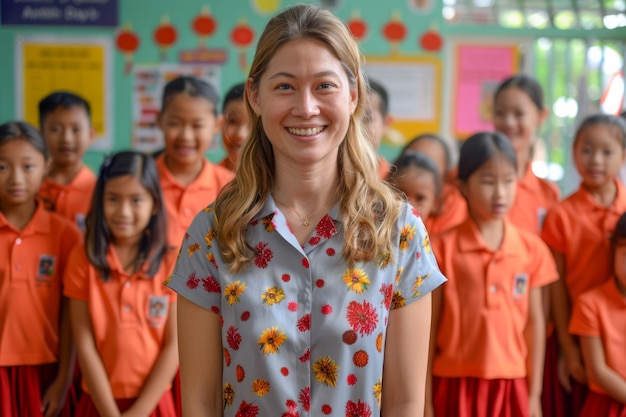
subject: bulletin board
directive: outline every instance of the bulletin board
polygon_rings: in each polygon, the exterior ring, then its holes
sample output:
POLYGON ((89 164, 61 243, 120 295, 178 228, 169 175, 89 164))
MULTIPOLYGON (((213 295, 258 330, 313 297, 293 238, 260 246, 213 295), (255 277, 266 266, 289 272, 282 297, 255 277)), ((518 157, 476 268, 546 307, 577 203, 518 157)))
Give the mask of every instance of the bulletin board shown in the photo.
POLYGON ((53 91, 64 90, 78 93, 90 103, 92 124, 96 132, 95 149, 109 150, 113 148, 111 133, 113 129, 110 104, 111 75, 111 41, 106 38, 72 38, 31 36, 25 37, 19 36, 15 42, 15 74, 16 78, 15 89, 16 117, 38 127, 38 102, 53 91))
POLYGON ((493 131, 492 113, 493 95, 500 82, 520 71, 520 56, 521 52, 519 43, 506 44, 488 43, 468 43, 458 42, 453 51, 454 56, 453 93, 452 102, 454 111, 452 131, 456 138, 465 138, 478 131, 493 131))
POLYGON ((390 113, 394 120, 392 127, 401 133, 406 140, 425 132, 439 132, 440 125, 441 71, 441 62, 437 57, 423 56, 387 56, 383 57, 373 56, 366 57, 365 74, 384 86, 388 92, 390 101, 390 113))

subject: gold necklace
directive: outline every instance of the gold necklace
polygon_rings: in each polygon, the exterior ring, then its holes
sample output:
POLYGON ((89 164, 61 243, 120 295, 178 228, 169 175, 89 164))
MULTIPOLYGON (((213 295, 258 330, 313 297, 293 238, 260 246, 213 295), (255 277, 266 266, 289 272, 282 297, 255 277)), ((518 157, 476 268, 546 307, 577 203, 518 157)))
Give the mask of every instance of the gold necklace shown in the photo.
POLYGON ((324 209, 334 205, 334 202, 327 204, 319 208, 315 211, 307 216, 304 216, 298 211, 294 208, 285 206, 286 205, 280 204, 284 207, 294 212, 302 221, 304 226, 307 227, 310 225, 310 220, 314 215, 318 213, 324 209))

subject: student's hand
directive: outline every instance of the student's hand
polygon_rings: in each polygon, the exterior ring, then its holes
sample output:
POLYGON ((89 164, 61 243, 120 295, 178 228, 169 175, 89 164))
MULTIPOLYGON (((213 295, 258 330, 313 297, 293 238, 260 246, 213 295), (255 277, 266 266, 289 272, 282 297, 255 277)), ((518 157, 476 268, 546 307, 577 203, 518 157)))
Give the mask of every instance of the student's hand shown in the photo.
POLYGON ((576 345, 572 345, 570 348, 564 349, 561 355, 559 356, 557 368, 559 381, 567 392, 571 392, 571 388, 570 377, 575 379, 578 382, 582 384, 586 383, 586 374, 582 360, 580 350, 576 345))
POLYGON ((538 397, 530 397, 529 400, 529 417, 542 417, 542 409, 540 396, 538 397))
POLYGON ((61 411, 65 403, 66 396, 68 387, 67 387, 66 383, 57 379, 48 387, 43 396, 42 401, 42 412, 45 417, 57 417, 61 411))
POLYGON ((124 412, 120 414, 120 417, 145 417, 150 414, 143 411, 138 410, 136 407, 131 406, 129 409, 124 412))
POLYGON ((431 401, 426 400, 425 402, 424 413, 424 417, 434 417, 435 415, 433 402, 431 401))

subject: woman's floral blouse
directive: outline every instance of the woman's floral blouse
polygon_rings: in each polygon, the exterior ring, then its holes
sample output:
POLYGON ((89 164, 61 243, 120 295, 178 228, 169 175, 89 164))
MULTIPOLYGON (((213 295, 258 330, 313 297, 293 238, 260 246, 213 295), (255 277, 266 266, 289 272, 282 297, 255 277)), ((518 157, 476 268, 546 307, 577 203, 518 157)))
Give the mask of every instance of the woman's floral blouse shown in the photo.
POLYGON ((348 267, 341 256, 343 239, 342 222, 337 205, 319 223, 307 243, 301 246, 287 224, 284 216, 269 196, 263 209, 248 228, 247 239, 257 254, 252 264, 241 273, 231 274, 223 261, 213 227, 213 214, 210 206, 196 217, 184 239, 174 273, 166 284, 185 298, 220 315, 222 319, 223 373, 223 396, 224 416, 253 417, 344 415, 379 417, 385 337, 390 310, 403 307, 431 291, 445 281, 436 264, 425 228, 416 211, 406 205, 399 218, 393 257, 381 253, 374 261, 348 267))

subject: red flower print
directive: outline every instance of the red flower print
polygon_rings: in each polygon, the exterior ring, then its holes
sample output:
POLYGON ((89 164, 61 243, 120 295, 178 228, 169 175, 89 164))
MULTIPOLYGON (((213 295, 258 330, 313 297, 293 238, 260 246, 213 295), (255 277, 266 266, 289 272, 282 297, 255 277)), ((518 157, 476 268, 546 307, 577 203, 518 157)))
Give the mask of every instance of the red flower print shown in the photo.
POLYGON ((287 282, 289 282, 291 278, 289 274, 283 274, 282 277, 282 281, 287 282))
POLYGON ((305 353, 301 356, 300 355, 299 360, 303 363, 308 362, 310 359, 310 349, 307 349, 305 353))
POLYGON ((310 265, 309 266, 309 262, 307 258, 303 258, 302 261, 302 263, 303 267, 308 269, 310 265))
POLYGON ((347 377, 347 384, 350 386, 352 386, 356 384, 358 380, 358 378, 353 374, 349 374, 347 377))
POLYGON ((255 220, 250 223, 252 226, 256 226, 258 224, 258 220, 255 220))
POLYGON ((331 217, 327 213, 320 221, 316 227, 316 234, 321 237, 325 238, 329 238, 333 236, 333 235, 337 233, 337 228, 336 230, 335 224, 331 217))
POLYGON ((221 287, 218 281, 212 276, 206 276, 208 277, 202 279, 202 283, 204 290, 210 293, 221 293, 221 287))
POLYGON ((393 295, 393 285, 391 284, 382 284, 380 291, 384 298, 383 302, 386 309, 389 310, 390 308, 393 295))
POLYGON ((240 319, 244 322, 248 320, 250 317, 250 312, 248 311, 244 311, 241 315, 240 319))
POLYGON ((335 249, 331 248, 329 248, 326 250, 326 254, 329 256, 334 256, 335 254, 335 249))
POLYGON ((238 331, 238 329, 234 326, 230 326, 227 331, 226 337, 228 345, 234 350, 237 351, 239 348, 240 343, 242 342, 242 338, 238 331))
POLYGON ((353 356, 353 363, 358 367, 365 367, 367 364, 369 360, 369 356, 366 351, 362 350, 358 350, 353 356))
POLYGON ((332 412, 332 407, 330 405, 326 404, 324 404, 321 409, 322 413, 326 415, 330 415, 332 412))
POLYGON ((349 330, 349 331, 344 332, 342 338, 343 342, 347 344, 347 345, 351 345, 356 342, 358 336, 356 334, 353 330, 349 330))
POLYGON ((286 403, 286 407, 291 410, 293 410, 297 408, 297 403, 293 400, 287 400, 286 403))
POLYGON ((317 282, 315 283, 318 288, 320 288, 324 287, 325 282, 323 281, 325 280, 319 279, 315 281, 317 282))
POLYGON ((186 231, 184 238, 185 241, 189 239, 188 238, 190 237, 190 234, 187 232, 186 231))
POLYGON ((292 312, 296 312, 298 309, 298 303, 293 301, 288 303, 288 310, 292 312))
POLYGON ((297 410, 297 404, 295 401, 291 400, 287 400, 286 403, 287 411, 282 414, 281 417, 298 417, 299 415, 298 411, 297 410))
POLYGON ((310 330, 311 322, 311 316, 310 314, 306 314, 298 320, 297 325, 298 329, 302 332, 304 332, 310 330))
POLYGON ((421 252, 417 251, 419 252, 416 252, 415 256, 416 260, 419 260, 421 257, 421 252))
POLYGON ((280 371, 283 376, 288 376, 289 374, 289 369, 286 367, 282 367, 280 371))
POLYGON ((360 400, 356 403, 350 400, 346 403, 345 416, 348 417, 371 417, 372 414, 370 406, 366 403, 360 400))
POLYGON ((298 402, 299 402, 305 411, 309 411, 310 409, 310 387, 306 387, 300 391, 298 402))
POLYGON ((255 417, 258 415, 259 411, 259 407, 253 404, 248 404, 246 401, 242 401, 236 414, 235 413, 235 417, 255 417))
POLYGON ((196 273, 194 270, 189 276, 187 281, 186 284, 188 288, 192 289, 192 290, 197 288, 199 284, 199 280, 196 275, 196 273))
POLYGON ((273 251, 268 247, 268 243, 264 242, 259 242, 255 248, 257 255, 254 260, 254 264, 259 268, 266 268, 273 257, 273 251))
POLYGON ((414 217, 419 218, 420 216, 419 212, 414 208, 412 208, 412 215, 413 213, 414 217))
POLYGON ((333 310, 332 306, 331 306, 327 304, 327 305, 322 306, 321 310, 322 314, 327 315, 331 314, 333 310))
POLYGON ((308 242, 310 246, 312 246, 317 245, 320 241, 321 240, 319 236, 314 236, 310 238, 308 242))
POLYGON ((211 309, 211 311, 215 313, 215 314, 219 314, 220 312, 219 307, 217 306, 212 306, 211 309))
POLYGON ((241 365, 237 365, 236 370, 236 375, 237 381, 241 383, 244 380, 245 376, 245 371, 241 365))
POLYGON ((229 352, 226 348, 223 349, 224 355, 224 359, 227 366, 230 366, 231 360, 231 356, 229 352))
POLYGON ((350 302, 347 309, 347 320, 354 331, 359 333, 361 336, 365 335, 369 335, 375 330, 378 320, 378 315, 374 307, 368 301, 364 300, 362 305, 354 300, 350 302))

